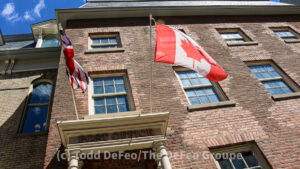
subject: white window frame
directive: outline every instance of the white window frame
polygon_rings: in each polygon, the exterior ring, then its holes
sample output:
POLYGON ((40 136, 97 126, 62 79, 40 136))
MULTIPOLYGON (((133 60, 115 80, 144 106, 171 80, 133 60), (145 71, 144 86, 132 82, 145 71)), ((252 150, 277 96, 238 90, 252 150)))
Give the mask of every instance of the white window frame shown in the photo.
POLYGON ((216 94, 219 98, 220 100, 219 102, 209 103, 204 103, 207 104, 211 104, 218 103, 223 101, 227 101, 228 99, 225 94, 221 88, 216 82, 210 81, 212 83, 209 85, 202 85, 196 86, 184 87, 178 74, 177 73, 177 72, 192 71, 194 71, 186 68, 180 67, 175 67, 174 70, 174 72, 177 78, 180 83, 181 87, 182 88, 185 95, 188 101, 189 105, 204 105, 202 104, 191 104, 189 99, 185 91, 185 89, 193 89, 204 88, 211 87, 215 90, 216 94))
MULTIPOLYGON (((94 99, 94 98, 98 98, 112 96, 126 96, 129 108, 129 111, 134 111, 135 109, 131 93, 131 90, 127 74, 122 72, 123 73, 118 73, 100 74, 91 74, 89 78, 90 84, 89 82, 88 89, 89 87, 88 94, 89 115, 99 115, 97 114, 95 114, 94 99), (94 94, 94 84, 93 79, 96 78, 104 78, 106 77, 123 77, 125 88, 125 92, 123 93, 118 93, 100 94, 94 94)), ((116 115, 120 113, 127 113, 125 112, 114 112, 116 113, 111 113, 99 114, 100 115, 108 115, 112 114, 116 115)))
MULTIPOLYGON (((263 169, 271 169, 270 165, 269 164, 265 158, 263 154, 256 144, 252 142, 253 143, 248 143, 244 144, 231 146, 219 148, 211 149, 211 153, 237 153, 246 151, 250 151, 253 152, 254 155, 260 165, 263 169)), ((213 158, 218 169, 222 169, 221 168, 218 161, 214 158, 213 158)))
POLYGON ((97 33, 95 34, 89 34, 88 43, 88 49, 91 50, 112 50, 117 48, 121 48, 121 42, 120 38, 119 33, 97 33), (112 37, 116 37, 117 43, 100 44, 93 44, 93 41, 91 41, 95 38, 109 38, 112 37), (94 46, 96 47, 101 46, 116 46, 116 48, 109 48, 97 49, 91 48, 94 46))

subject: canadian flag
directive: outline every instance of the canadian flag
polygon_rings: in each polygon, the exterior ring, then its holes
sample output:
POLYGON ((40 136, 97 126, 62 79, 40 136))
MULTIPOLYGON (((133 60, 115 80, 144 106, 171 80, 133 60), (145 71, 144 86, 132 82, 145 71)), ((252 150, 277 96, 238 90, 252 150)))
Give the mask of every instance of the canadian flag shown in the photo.
POLYGON ((193 70, 195 71, 204 77, 215 82, 224 80, 227 76, 226 72, 217 64, 215 60, 211 57, 192 39, 188 36, 182 32, 176 29, 162 24, 156 23, 156 45, 155 58, 155 62, 160 62, 179 65, 193 70))

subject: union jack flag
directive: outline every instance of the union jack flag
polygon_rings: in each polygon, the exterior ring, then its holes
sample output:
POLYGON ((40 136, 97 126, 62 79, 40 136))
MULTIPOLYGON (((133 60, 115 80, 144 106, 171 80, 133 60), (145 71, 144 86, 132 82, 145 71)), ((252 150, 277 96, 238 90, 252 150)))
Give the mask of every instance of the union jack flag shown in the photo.
POLYGON ((66 35, 61 29, 60 31, 63 47, 63 52, 65 57, 66 71, 72 87, 74 89, 81 88, 83 92, 83 93, 87 90, 89 82, 88 76, 87 74, 74 58, 74 52, 73 47, 71 42, 66 35))

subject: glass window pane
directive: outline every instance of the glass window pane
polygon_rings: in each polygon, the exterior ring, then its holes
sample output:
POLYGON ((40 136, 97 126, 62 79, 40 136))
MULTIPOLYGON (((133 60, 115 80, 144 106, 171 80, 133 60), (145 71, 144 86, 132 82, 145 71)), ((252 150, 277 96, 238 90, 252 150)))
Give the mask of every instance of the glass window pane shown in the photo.
POLYGON ((262 82, 264 85, 272 95, 284 94, 288 93, 292 93, 293 91, 281 80, 277 80, 273 81, 266 81, 262 82))
POLYGON ((95 106, 104 106, 104 98, 95 98, 94 101, 95 106))
POLYGON ((259 164, 255 157, 253 156, 252 152, 243 152, 242 155, 244 158, 248 166, 251 167, 259 166, 259 164))
POLYGON ((129 111, 129 108, 127 104, 121 104, 123 105, 118 105, 119 109, 119 112, 124 112, 129 111))
POLYGON ((270 74, 268 72, 264 72, 262 73, 261 73, 264 78, 266 79, 271 78, 270 74))
POLYGON ((114 88, 114 86, 112 85, 108 85, 110 86, 105 86, 105 93, 115 93, 114 88))
POLYGON ((201 104, 210 103, 210 102, 207 96, 202 96, 201 98, 200 96, 201 104))
POLYGON ((117 98, 118 104, 127 104, 128 103, 127 98, 126 96, 118 96, 117 98))
POLYGON ((34 106, 32 107, 28 107, 27 113, 26 115, 24 124, 22 132, 23 133, 38 132, 45 131, 46 125, 47 116, 48 112, 48 106, 34 106))
POLYGON ((93 85, 96 86, 102 86, 103 84, 103 79, 98 78, 94 78, 93 81, 93 85))
POLYGON ((261 65, 253 66, 249 66, 249 69, 255 74, 258 79, 262 79, 277 78, 281 77, 274 69, 271 65, 267 64, 268 65, 261 65))
POLYGON ((60 40, 59 40, 55 38, 56 39, 44 39, 42 42, 41 48, 42 47, 55 47, 60 46, 60 40))
POLYGON ((120 84, 122 85, 116 85, 116 93, 122 93, 126 91, 125 88, 124 84, 120 84))
POLYGON ((198 98, 196 97, 189 97, 190 102, 192 105, 195 104, 201 104, 198 98))
POLYGON ((269 72, 272 77, 275 78, 281 77, 277 72, 273 71, 272 71, 270 72, 269 72))
POLYGON ((115 77, 115 83, 118 84, 124 84, 124 82, 123 77, 115 77))
POLYGON ((188 97, 192 96, 196 96, 196 94, 194 90, 192 89, 187 89, 185 90, 188 97))
POLYGON ((190 84, 189 80, 185 79, 187 80, 182 80, 182 83, 184 87, 186 87, 191 86, 191 82, 190 84))
POLYGON ((197 95, 197 96, 201 96, 206 95, 205 90, 205 88, 197 88, 199 89, 195 89, 195 91, 197 95))
POLYGON ((116 103, 116 97, 107 97, 106 100, 106 105, 115 105, 116 103))
POLYGON ((283 89, 284 93, 293 93, 293 92, 290 88, 286 87, 281 88, 283 89))
POLYGON ((192 78, 194 79, 190 79, 192 84, 192 86, 197 86, 201 85, 201 83, 199 79, 197 78, 192 78))
POLYGON ((92 43, 95 44, 100 44, 100 39, 92 39, 92 43))
POLYGON ((186 72, 189 78, 194 78, 198 77, 197 74, 199 74, 194 71, 188 71, 186 72))
POLYGON ((201 84, 206 85, 212 84, 211 83, 208 79, 204 78, 201 78, 201 84))
POLYGON ((107 113, 114 113, 118 112, 117 105, 107 105, 107 113))
POLYGON ((213 88, 205 88, 205 92, 209 95, 215 95, 216 94, 213 88))
POLYGON ((287 30, 282 30, 284 31, 275 31, 275 33, 279 36, 294 36, 294 34, 287 30))
POLYGON ((219 98, 215 95, 213 95, 209 96, 209 97, 212 103, 220 102, 219 98))
POLYGON ((117 43, 117 38, 115 37, 111 37, 110 39, 109 37, 109 42, 112 43, 117 43))
POLYGON ((186 72, 180 71, 176 73, 179 75, 180 79, 184 79, 188 78, 186 74, 186 72))
POLYGON ((105 107, 103 106, 95 106, 95 114, 105 114, 105 107))
POLYGON ((232 162, 235 168, 238 169, 242 169, 246 168, 246 166, 243 161, 242 159, 232 159, 232 162))
POLYGON ((114 84, 113 79, 114 78, 103 78, 104 82, 104 85, 113 85, 114 84))
POLYGON ((103 94, 104 92, 104 90, 102 86, 98 86, 100 87, 94 87, 94 94, 103 94))
POLYGON ((108 44, 109 40, 108 42, 108 38, 101 38, 100 43, 103 44, 108 44))
POLYGON ((40 84, 34 87, 33 91, 32 91, 30 100, 30 104, 41 103, 48 103, 50 101, 52 90, 52 85, 48 83, 43 83, 41 84, 40 84))
POLYGON ((233 169, 233 168, 230 162, 228 161, 230 160, 220 160, 218 161, 221 168, 222 169, 233 169))

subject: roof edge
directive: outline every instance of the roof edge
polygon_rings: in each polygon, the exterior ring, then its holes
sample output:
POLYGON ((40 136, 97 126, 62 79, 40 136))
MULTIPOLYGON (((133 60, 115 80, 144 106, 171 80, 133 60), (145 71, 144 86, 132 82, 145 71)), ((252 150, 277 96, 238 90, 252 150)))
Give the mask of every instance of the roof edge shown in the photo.
POLYGON ((57 23, 61 23, 64 29, 68 20, 90 19, 111 18, 119 18, 142 17, 148 17, 151 12, 154 17, 161 16, 199 16, 222 15, 285 15, 300 14, 300 6, 175 6, 167 6, 163 7, 118 7, 86 8, 76 8, 60 9, 56 9, 55 12, 57 20, 57 23))

